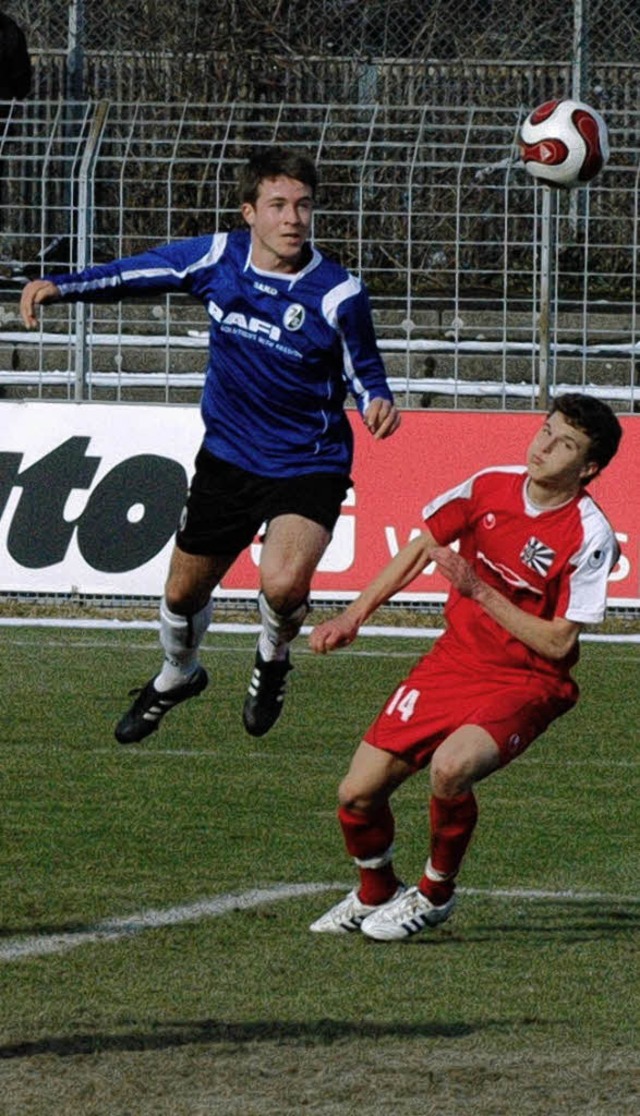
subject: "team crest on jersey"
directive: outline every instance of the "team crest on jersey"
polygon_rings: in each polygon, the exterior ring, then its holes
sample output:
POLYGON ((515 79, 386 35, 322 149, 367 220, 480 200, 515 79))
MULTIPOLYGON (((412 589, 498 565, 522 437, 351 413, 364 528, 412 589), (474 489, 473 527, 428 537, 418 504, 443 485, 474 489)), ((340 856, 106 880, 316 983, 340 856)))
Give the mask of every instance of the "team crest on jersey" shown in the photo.
POLYGON ((295 331, 301 328, 305 319, 305 311, 303 306, 299 304, 292 304, 287 309, 283 317, 283 324, 286 329, 290 331, 295 331))
POLYGON ((526 544, 520 555, 520 559, 524 564, 535 572, 542 576, 546 576, 550 568, 555 557, 555 552, 549 547, 534 537, 531 537, 526 544))
POLYGON ((589 556, 587 564, 593 570, 599 569, 603 565, 606 556, 605 551, 597 549, 589 556))
POLYGON ((483 517, 482 522, 484 527, 488 530, 492 530, 496 525, 496 518, 495 514, 491 512, 487 512, 483 517))

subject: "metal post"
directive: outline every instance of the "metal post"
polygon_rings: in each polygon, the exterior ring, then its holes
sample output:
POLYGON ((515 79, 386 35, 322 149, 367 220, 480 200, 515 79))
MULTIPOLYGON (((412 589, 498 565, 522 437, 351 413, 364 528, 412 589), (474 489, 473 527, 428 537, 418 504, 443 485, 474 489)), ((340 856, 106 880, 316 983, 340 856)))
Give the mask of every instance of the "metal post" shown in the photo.
MULTIPOLYGON (((571 95, 574 100, 581 101, 584 96, 584 91, 587 87, 588 75, 588 53, 589 39, 588 10, 589 0, 574 0, 574 14, 572 59, 571 95)), ((569 201, 569 226, 574 236, 577 237, 578 225, 581 206, 580 191, 573 191, 569 201)))
POLYGON ((85 0, 69 0, 67 55, 67 97, 72 100, 81 100, 84 96, 84 57, 86 28, 85 17, 85 0))
MULTIPOLYGON (((78 182, 77 251, 76 260, 77 270, 82 270, 90 264, 93 216, 93 170, 101 136, 105 126, 108 110, 108 102, 102 101, 97 104, 91 124, 80 166, 78 182)), ((75 306, 75 401, 85 399, 86 377, 87 335, 87 305, 79 301, 75 306)))
POLYGON ((587 82, 588 60, 588 0, 574 0, 574 12, 572 62, 572 98, 579 101, 583 98, 587 82))
POLYGON ((556 193, 554 188, 547 185, 542 185, 542 218, 540 264, 540 302, 538 319, 539 341, 539 408, 547 412, 549 404, 549 384, 552 377, 552 345, 551 340, 555 325, 555 307, 553 296, 556 193))

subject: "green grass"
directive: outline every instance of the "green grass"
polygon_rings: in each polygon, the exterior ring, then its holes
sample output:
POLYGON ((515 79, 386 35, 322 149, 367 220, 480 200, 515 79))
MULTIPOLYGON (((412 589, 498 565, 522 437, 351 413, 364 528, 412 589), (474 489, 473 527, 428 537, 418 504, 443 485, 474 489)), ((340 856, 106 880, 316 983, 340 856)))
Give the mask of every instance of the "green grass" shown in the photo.
MULTIPOLYGON (((336 786, 358 740, 379 706, 422 649, 418 640, 365 639, 329 659, 312 657, 300 639, 283 721, 265 739, 251 740, 241 728, 240 711, 252 658, 253 637, 209 634, 202 657, 213 678, 207 693, 171 714, 158 734, 132 749, 117 745, 111 733, 131 688, 155 671, 159 656, 155 634, 0 627, 3 669, 0 687, 2 826, 0 877, 0 948, 66 933, 73 948, 0 961, 0 1113, 4 1116, 192 1116, 292 1116, 299 1113, 445 1114, 628 1114, 640 1111, 640 994, 638 987, 640 764, 637 751, 640 651, 632 645, 585 644, 578 674, 583 700, 520 760, 479 787, 480 822, 460 880, 461 898, 454 920, 429 936, 404 945, 379 945, 355 936, 333 939, 309 934, 308 924, 353 881, 335 819, 336 786), (72 939, 105 921, 279 884, 339 884, 336 889, 111 938, 72 939)), ((419 774, 395 795, 398 869, 411 882, 419 876, 426 854, 427 776, 419 774)))

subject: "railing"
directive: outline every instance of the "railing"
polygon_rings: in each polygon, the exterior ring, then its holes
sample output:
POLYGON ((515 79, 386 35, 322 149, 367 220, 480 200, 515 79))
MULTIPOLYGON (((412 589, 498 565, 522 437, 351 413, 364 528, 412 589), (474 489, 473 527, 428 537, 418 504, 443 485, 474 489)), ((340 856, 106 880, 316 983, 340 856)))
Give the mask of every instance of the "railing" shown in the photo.
POLYGON ((591 187, 560 197, 552 217, 554 250, 542 277, 543 192, 520 166, 516 136, 527 105, 506 108, 311 104, 160 104, 45 101, 6 105, 0 143, 4 180, 0 187, 0 389, 9 397, 120 399, 159 397, 180 403, 201 384, 207 321, 202 307, 180 297, 80 308, 55 305, 43 311, 42 332, 28 334, 19 328, 16 300, 27 277, 133 253, 159 242, 231 226, 239 220, 234 173, 252 146, 274 142, 303 145, 317 156, 322 182, 314 229, 315 242, 363 277, 371 293, 380 344, 391 381, 405 405, 536 407, 561 384, 589 389, 610 399, 621 410, 635 410, 638 399, 636 364, 640 339, 637 326, 639 172, 636 139, 640 112, 631 108, 607 114, 613 151, 609 167, 591 187), (539 317, 543 287, 550 290, 551 312, 542 379, 539 317))

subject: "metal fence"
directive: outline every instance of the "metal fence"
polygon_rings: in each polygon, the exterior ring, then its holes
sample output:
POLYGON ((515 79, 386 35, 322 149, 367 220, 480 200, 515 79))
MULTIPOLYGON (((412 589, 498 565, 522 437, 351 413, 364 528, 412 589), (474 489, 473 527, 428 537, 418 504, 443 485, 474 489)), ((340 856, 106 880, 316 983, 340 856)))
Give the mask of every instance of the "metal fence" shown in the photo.
MULTIPOLYGON (((539 0, 535 5, 509 0, 367 0, 206 0, 113 0, 101 4, 80 0, 9 0, 2 7, 24 27, 32 51, 40 59, 34 96, 52 95, 56 72, 59 84, 55 95, 123 98, 123 74, 134 73, 138 84, 132 95, 144 101, 176 96, 197 100, 261 100, 354 101, 387 100, 393 92, 387 81, 390 62, 410 62, 420 90, 420 72, 432 63, 466 60, 472 73, 474 64, 485 61, 556 63, 571 66, 570 88, 590 100, 601 95, 603 108, 614 103, 617 91, 601 80, 600 67, 612 63, 635 65, 640 54, 640 11, 636 0, 539 0), (48 66, 53 51, 63 67, 48 66)), ((445 81, 422 97, 430 103, 459 103, 454 69, 450 88, 445 81)), ((472 84, 470 104, 482 101, 472 84)), ((493 93, 500 98, 499 82, 493 93)))
POLYGON ((0 152, 4 178, 0 188, 0 386, 6 395, 51 398, 192 400, 202 383, 207 325, 204 309, 182 297, 95 307, 50 307, 44 312, 42 333, 28 334, 19 327, 16 302, 26 277, 132 253, 155 243, 226 227, 238 221, 235 174, 251 146, 275 142, 302 145, 318 159, 322 182, 314 229, 316 243, 363 277, 371 291, 381 351, 398 398, 405 406, 533 408, 560 384, 589 388, 623 410, 635 410, 640 394, 635 365, 640 343, 636 310, 638 298, 638 112, 613 112, 608 115, 613 155, 609 167, 589 188, 559 195, 551 221, 551 322, 543 336, 540 325, 545 191, 522 170, 516 140, 525 107, 510 109, 263 104, 143 104, 44 102, 6 105, 0 152))

